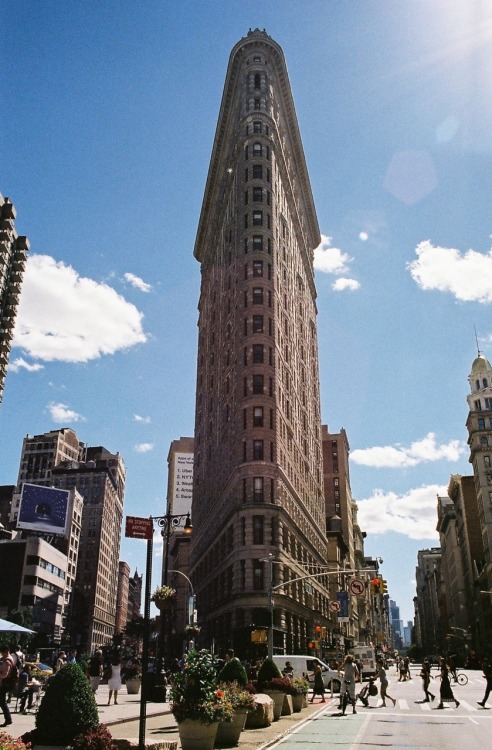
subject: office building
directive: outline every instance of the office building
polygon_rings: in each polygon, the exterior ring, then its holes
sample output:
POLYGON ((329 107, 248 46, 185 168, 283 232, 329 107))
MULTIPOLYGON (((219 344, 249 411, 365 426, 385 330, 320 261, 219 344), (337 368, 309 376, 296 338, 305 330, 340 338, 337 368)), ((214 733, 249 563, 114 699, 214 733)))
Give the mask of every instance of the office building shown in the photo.
POLYGON ((195 245, 195 256, 201 267, 194 458, 193 521, 191 575, 197 596, 198 616, 205 642, 214 643, 219 650, 232 645, 243 656, 251 650, 251 633, 268 629, 273 614, 274 651, 292 653, 303 652, 317 625, 328 625, 327 577, 288 583, 326 564, 326 525, 323 487, 316 306, 313 254, 321 239, 284 56, 280 47, 266 32, 255 29, 235 45, 230 56, 195 245), (273 584, 273 606, 270 610, 269 587, 273 584))
POLYGON ((9 360, 18 304, 29 246, 29 242, 25 236, 18 236, 15 231, 14 224, 16 216, 15 209, 9 198, 4 198, 0 193, 0 404, 2 400, 7 368, 9 360))
MULTIPOLYGON (((119 558, 126 468, 120 455, 111 453, 102 447, 87 447, 78 438, 75 432, 68 427, 24 439, 19 472, 19 492, 24 482, 73 491, 80 500, 75 505, 68 539, 53 537, 50 542, 68 556, 68 572, 73 582, 67 590, 70 606, 66 612, 64 637, 78 647, 91 651, 98 646, 111 642, 115 627, 119 558)), ((12 520, 17 521, 18 500, 12 509, 12 520)))

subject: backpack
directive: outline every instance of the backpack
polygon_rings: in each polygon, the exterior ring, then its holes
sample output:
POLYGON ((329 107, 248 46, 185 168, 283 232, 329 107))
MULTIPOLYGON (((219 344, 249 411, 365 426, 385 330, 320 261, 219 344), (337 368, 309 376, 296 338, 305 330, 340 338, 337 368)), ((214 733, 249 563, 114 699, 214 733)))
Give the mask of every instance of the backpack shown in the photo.
POLYGON ((2 682, 2 686, 9 692, 13 690, 18 681, 19 677, 19 671, 18 666, 10 659, 10 669, 7 677, 3 678, 2 682))

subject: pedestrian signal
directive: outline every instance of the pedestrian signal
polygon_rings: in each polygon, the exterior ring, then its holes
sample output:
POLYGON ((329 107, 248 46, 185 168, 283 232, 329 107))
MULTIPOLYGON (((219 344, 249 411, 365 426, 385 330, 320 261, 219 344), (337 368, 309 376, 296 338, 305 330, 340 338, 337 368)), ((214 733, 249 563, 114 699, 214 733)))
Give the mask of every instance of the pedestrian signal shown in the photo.
POLYGON ((381 583, 380 579, 376 578, 373 578, 371 582, 371 589, 373 594, 379 594, 381 591, 381 583))

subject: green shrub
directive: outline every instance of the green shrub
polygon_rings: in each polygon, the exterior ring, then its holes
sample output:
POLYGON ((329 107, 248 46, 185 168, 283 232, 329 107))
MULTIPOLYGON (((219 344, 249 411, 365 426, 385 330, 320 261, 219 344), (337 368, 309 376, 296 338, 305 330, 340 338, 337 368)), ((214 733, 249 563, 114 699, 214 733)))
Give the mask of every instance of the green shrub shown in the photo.
POLYGON ((238 658, 234 658, 224 664, 219 674, 218 679, 220 683, 231 683, 235 682, 242 686, 246 685, 248 681, 248 678, 246 670, 238 658))
POLYGON ((258 672, 257 679, 257 687, 260 691, 273 679, 278 678, 282 678, 282 675, 278 667, 275 663, 272 658, 266 658, 262 664, 258 672))
POLYGON ((36 717, 35 744, 58 745, 69 745, 75 737, 86 730, 95 729, 99 727, 98 711, 95 698, 87 678, 77 664, 68 664, 64 666, 49 680, 36 717))

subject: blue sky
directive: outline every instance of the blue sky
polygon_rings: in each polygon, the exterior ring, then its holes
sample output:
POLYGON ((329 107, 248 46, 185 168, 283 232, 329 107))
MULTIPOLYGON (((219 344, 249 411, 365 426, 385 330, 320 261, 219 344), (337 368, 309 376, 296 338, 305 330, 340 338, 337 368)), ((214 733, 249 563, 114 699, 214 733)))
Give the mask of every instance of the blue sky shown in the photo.
MULTIPOLYGON (((122 453, 127 467, 126 514, 145 516, 165 513, 168 449, 172 439, 193 434, 199 269, 192 252, 230 49, 252 28, 264 28, 284 48, 323 241, 316 253, 322 418, 333 433, 345 427, 351 447, 351 483, 362 527, 367 531, 366 553, 383 557, 383 573, 405 620, 412 618, 417 549, 436 545, 436 496, 445 492, 451 473, 470 473, 466 440, 468 377, 477 350, 474 325, 482 352, 492 358, 492 272, 490 195, 492 191, 492 8, 488 2, 397 0, 228 2, 156 1, 45 2, 24 0, 3 8, 3 42, 0 55, 2 157, 0 164, 0 190, 17 208, 16 232, 29 236, 31 248, 0 419, 0 484, 15 484, 23 436, 73 426, 82 441, 122 453)), ((123 540, 122 558, 143 572, 146 548, 137 540, 123 540)))

